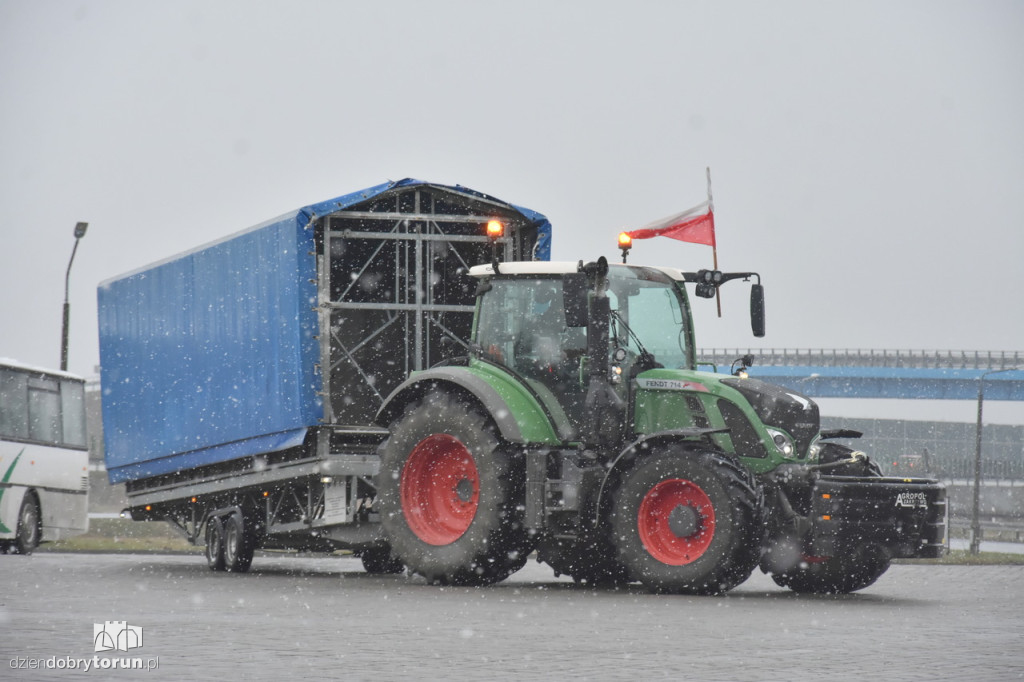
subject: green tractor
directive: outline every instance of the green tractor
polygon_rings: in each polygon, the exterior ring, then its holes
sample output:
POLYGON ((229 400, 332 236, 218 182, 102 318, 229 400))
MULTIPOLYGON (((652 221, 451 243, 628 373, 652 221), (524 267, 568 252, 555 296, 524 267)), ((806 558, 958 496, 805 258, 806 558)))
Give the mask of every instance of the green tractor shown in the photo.
POLYGON ((746 377, 747 360, 733 375, 698 371, 687 283, 695 283, 697 296, 711 298, 726 281, 758 279, 751 287, 751 323, 756 337, 764 334, 764 297, 758 273, 684 272, 671 268, 610 264, 603 258, 591 263, 495 262, 469 270, 478 283, 474 331, 465 356, 414 374, 391 394, 377 418, 390 434, 381 446, 376 502, 392 558, 437 584, 486 585, 502 580, 523 566, 529 554, 582 584, 612 586, 638 581, 657 593, 720 594, 744 582, 758 565, 780 585, 801 592, 850 592, 871 585, 896 557, 936 557, 944 550, 945 490, 936 480, 884 478, 868 457, 830 439, 858 436, 855 432, 821 432, 817 404, 795 391, 746 377))

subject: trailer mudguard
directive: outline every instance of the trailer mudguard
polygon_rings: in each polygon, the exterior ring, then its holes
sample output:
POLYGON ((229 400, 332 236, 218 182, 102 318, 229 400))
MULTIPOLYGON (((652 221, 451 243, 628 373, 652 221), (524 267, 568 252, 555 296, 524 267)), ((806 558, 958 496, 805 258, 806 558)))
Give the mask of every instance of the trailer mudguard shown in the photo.
POLYGON ((391 393, 377 414, 375 421, 380 426, 387 427, 407 405, 419 399, 433 389, 448 389, 470 395, 480 403, 495 422, 503 439, 511 443, 552 445, 562 442, 553 424, 555 419, 550 416, 536 395, 505 372, 477 366, 443 366, 414 373, 391 393))

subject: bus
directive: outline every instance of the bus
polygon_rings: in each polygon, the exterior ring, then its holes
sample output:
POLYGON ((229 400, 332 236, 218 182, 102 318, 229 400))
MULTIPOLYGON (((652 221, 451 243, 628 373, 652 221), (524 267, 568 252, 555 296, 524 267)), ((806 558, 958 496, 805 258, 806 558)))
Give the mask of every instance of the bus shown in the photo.
POLYGON ((29 554, 42 542, 59 540, 88 531, 88 493, 89 481, 84 390, 85 380, 68 373, 41 369, 0 358, 0 553, 29 554))

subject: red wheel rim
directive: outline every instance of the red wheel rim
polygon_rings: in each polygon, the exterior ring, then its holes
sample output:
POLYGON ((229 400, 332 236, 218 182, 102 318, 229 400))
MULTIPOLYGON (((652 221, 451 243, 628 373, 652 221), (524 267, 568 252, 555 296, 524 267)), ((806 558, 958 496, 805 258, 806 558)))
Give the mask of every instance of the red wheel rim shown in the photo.
POLYGON ((445 434, 434 434, 420 441, 412 450, 402 472, 400 487, 401 505, 408 525, 415 535, 428 544, 438 546, 450 544, 462 536, 470 526, 475 516, 479 500, 479 474, 471 454, 458 438, 445 434))
POLYGON ((647 551, 657 560, 669 565, 685 565, 697 560, 704 554, 713 539, 715 528, 715 513, 710 499, 700 487, 691 481, 680 479, 668 479, 660 482, 650 489, 641 502, 638 515, 638 529, 640 538, 647 551))

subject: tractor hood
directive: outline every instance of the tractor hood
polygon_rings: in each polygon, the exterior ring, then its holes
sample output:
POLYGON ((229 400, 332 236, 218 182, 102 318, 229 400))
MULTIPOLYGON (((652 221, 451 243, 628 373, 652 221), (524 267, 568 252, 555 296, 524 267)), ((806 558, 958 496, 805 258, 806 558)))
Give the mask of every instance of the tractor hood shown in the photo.
POLYGON ((722 379, 721 383, 735 389, 750 403, 751 407, 766 426, 775 426, 788 432, 794 439, 796 452, 802 454, 806 453, 812 441, 817 435, 820 429, 820 419, 818 406, 813 400, 795 391, 755 379, 738 377, 722 379))

